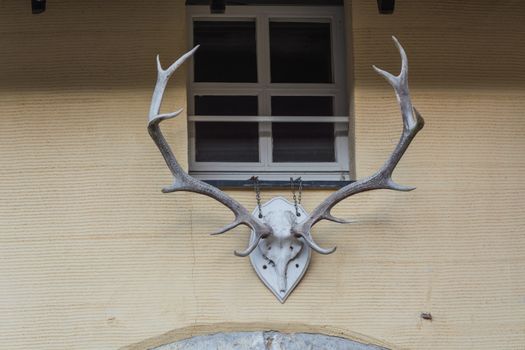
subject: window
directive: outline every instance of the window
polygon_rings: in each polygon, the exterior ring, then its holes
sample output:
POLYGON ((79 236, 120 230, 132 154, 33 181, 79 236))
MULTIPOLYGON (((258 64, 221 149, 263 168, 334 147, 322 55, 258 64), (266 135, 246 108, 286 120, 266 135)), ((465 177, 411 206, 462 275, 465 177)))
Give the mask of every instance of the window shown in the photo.
POLYGON ((188 91, 188 113, 190 140, 190 171, 193 176, 207 180, 247 179, 255 174, 266 180, 287 180, 291 176, 301 176, 306 180, 349 180, 348 123, 348 107, 345 70, 343 8, 335 6, 302 7, 298 6, 228 6, 225 14, 210 14, 208 6, 188 6, 189 43, 201 45, 191 64, 188 91))

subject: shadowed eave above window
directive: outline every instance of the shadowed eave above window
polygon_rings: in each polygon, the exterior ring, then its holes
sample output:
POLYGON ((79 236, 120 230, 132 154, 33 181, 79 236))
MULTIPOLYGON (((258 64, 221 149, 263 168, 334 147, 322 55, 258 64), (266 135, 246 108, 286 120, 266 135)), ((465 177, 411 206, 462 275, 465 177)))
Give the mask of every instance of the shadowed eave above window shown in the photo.
MULTIPOLYGON (((226 0, 224 4, 233 6, 240 5, 238 6, 247 5, 255 5, 262 6, 266 5, 273 6, 279 5, 288 6, 294 5, 307 6, 343 6, 344 0, 278 0, 229 0, 231 1, 226 0)), ((186 0, 186 5, 210 5, 210 0, 186 0)))

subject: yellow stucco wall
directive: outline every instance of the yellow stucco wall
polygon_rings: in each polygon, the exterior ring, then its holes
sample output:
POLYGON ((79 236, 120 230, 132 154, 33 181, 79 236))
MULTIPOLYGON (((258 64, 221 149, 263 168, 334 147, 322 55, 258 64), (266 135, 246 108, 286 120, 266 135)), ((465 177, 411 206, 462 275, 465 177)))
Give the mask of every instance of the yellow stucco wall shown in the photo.
MULTIPOLYGON (((247 259, 236 258, 231 252, 246 245, 248 235, 244 227, 217 238, 206 234, 230 219, 228 211, 207 198, 185 193, 162 195, 159 189, 172 180, 146 130, 146 116, 155 76, 154 55, 159 52, 165 65, 186 50, 184 1, 81 1, 50 0, 44 15, 30 16, 29 1, 0 0, 0 349, 114 349, 182 327, 227 322, 271 325, 300 324, 327 326, 347 334, 360 333, 403 349, 523 349, 525 345, 525 156, 525 5, 520 1, 398 0, 394 16, 378 16, 375 1, 361 0, 346 3, 353 45, 356 163, 358 176, 368 175, 381 164, 397 141, 401 126, 393 91, 370 67, 371 63, 396 72, 400 62, 389 36, 395 33, 409 52, 412 97, 427 123, 400 164, 395 175, 398 182, 419 187, 412 193, 380 191, 359 195, 336 207, 335 214, 360 220, 351 226, 322 223, 315 229, 317 241, 324 246, 339 245, 335 255, 313 256, 309 272, 284 306, 258 281, 247 259), (432 312, 433 322, 420 320, 420 312, 432 312)), ((186 129, 184 117, 163 127, 180 160, 186 161, 186 129)), ((165 111, 185 105, 184 71, 177 73, 166 96, 165 111)), ((328 192, 308 191, 302 203, 311 210, 328 192)), ((250 208, 254 206, 253 192, 234 191, 232 195, 250 208)), ((266 201, 279 192, 263 192, 266 201)))

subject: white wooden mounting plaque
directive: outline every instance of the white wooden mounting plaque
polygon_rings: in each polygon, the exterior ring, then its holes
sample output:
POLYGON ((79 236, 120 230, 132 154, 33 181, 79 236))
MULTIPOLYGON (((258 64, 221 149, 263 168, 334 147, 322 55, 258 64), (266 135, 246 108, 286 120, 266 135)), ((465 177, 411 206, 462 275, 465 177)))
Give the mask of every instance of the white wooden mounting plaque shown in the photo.
MULTIPOLYGON (((260 279, 276 297, 282 304, 298 284, 304 275, 309 265, 311 256, 311 250, 309 246, 303 242, 303 238, 294 238, 293 241, 296 246, 299 241, 300 248, 300 252, 287 263, 285 276, 285 288, 283 291, 279 286, 281 277, 278 272, 274 263, 264 252, 267 250, 269 242, 265 239, 261 239, 257 248, 250 255, 250 261, 260 279)), ((296 212, 294 204, 282 197, 275 197, 261 206, 263 216, 262 220, 258 217, 259 213, 258 208, 255 208, 252 215, 262 222, 266 222, 267 216, 273 213, 284 213, 289 212, 295 214, 296 212)), ((287 237, 282 237, 283 239, 273 242, 273 249, 281 249, 285 255, 292 248, 290 241, 287 237)), ((307 219, 308 215, 302 206, 298 205, 297 210, 300 215, 295 217, 295 222, 299 223, 307 219)), ((251 231, 250 243, 253 243, 256 238, 254 230, 251 231)), ((282 228, 286 230, 287 226, 282 228)))

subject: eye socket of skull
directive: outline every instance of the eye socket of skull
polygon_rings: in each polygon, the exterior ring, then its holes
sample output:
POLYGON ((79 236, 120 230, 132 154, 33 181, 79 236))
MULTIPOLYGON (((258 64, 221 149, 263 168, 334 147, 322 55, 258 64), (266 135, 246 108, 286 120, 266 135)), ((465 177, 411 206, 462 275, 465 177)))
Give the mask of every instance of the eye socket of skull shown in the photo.
POLYGON ((260 241, 259 248, 263 255, 270 260, 274 261, 281 260, 285 260, 289 261, 295 258, 301 251, 303 246, 302 242, 298 240, 295 237, 291 236, 289 238, 283 239, 276 239, 274 236, 273 239, 265 239, 260 241))

